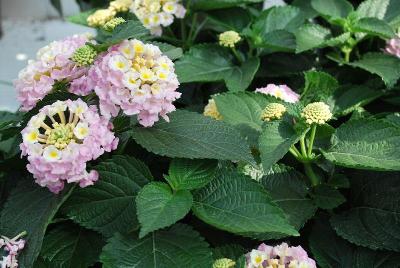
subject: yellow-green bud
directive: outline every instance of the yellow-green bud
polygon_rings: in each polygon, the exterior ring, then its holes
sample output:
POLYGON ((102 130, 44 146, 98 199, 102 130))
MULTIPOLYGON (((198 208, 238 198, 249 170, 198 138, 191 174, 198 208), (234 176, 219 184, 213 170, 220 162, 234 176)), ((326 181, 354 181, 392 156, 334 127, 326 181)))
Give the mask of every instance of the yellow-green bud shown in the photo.
POLYGON ((74 53, 71 58, 71 60, 75 62, 79 67, 91 65, 94 61, 97 55, 97 51, 91 46, 89 45, 85 45, 83 46, 78 48, 74 53))
POLYGON ((93 27, 97 27, 102 26, 107 22, 113 18, 115 17, 116 11, 112 9, 100 9, 96 11, 91 15, 87 18, 87 22, 89 26, 93 27))
POLYGON ((303 110, 301 114, 302 118, 304 118, 307 124, 323 124, 330 120, 332 118, 332 114, 330 110, 330 108, 326 103, 322 102, 315 102, 307 105, 303 110))
POLYGON ((105 31, 112 32, 117 25, 118 27, 118 25, 123 23, 127 21, 121 17, 116 17, 118 18, 114 18, 109 21, 103 25, 103 28, 105 31))
POLYGON ((286 107, 283 105, 279 103, 269 103, 264 109, 261 114, 261 119, 264 121, 271 121, 275 119, 280 119, 286 111, 286 107))
POLYGON ((219 37, 219 43, 221 46, 234 48, 236 43, 238 43, 241 39, 240 35, 237 32, 233 31, 227 31, 225 32, 220 34, 219 37))
POLYGON ((211 98, 206 106, 205 106, 203 114, 206 116, 211 117, 217 120, 222 120, 222 116, 219 112, 216 105, 215 101, 212 99, 211 98))
POLYGON ((219 259, 215 261, 212 267, 213 268, 230 268, 234 267, 235 263, 233 260, 226 258, 221 258, 223 259, 219 259))

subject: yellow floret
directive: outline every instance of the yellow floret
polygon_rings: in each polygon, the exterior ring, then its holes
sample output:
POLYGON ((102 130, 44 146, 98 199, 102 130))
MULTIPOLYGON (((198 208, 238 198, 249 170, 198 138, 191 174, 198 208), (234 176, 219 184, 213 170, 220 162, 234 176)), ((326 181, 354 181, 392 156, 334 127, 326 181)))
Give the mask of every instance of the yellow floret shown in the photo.
POLYGON ((114 10, 110 9, 99 9, 87 18, 87 22, 89 26, 94 27, 100 27, 102 26, 112 19, 113 19, 116 13, 114 10))
POLYGON ((332 118, 332 114, 330 110, 330 108, 326 103, 322 102, 315 102, 307 105, 303 110, 301 114, 301 115, 305 120, 307 124, 314 124, 312 123, 319 124, 323 124, 330 120, 332 118))
POLYGON ((234 267, 236 263, 232 260, 227 258, 222 258, 217 260, 216 260, 213 265, 212 268, 230 268, 234 267))
POLYGON ((241 39, 240 35, 237 32, 233 31, 227 31, 219 35, 219 43, 221 46, 230 47, 232 48, 236 46, 234 45, 239 42, 241 39))
POLYGON ((261 114, 261 119, 264 121, 271 121, 275 119, 280 119, 286 111, 286 107, 283 105, 279 103, 269 103, 264 109, 261 114))
POLYGON ((211 98, 206 106, 205 106, 203 114, 206 116, 211 117, 217 120, 222 120, 222 116, 218 111, 215 101, 212 99, 211 98))

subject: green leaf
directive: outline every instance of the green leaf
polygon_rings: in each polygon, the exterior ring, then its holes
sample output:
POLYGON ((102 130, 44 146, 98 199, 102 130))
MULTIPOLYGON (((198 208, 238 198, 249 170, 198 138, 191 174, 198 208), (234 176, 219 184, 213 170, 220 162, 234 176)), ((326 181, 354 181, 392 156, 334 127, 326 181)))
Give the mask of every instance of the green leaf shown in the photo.
POLYGON ((313 227, 310 237, 310 243, 311 250, 316 261, 317 261, 318 267, 325 268, 341 268, 345 267, 360 268, 390 268, 397 267, 400 260, 400 254, 394 252, 382 251, 375 251, 361 247, 357 247, 338 237, 330 227, 328 222, 319 220, 313 227))
POLYGON ((329 19, 342 18, 346 18, 349 13, 353 11, 353 7, 349 1, 345 0, 332 0, 328 1, 324 0, 311 0, 311 4, 314 9, 320 14, 323 16, 327 17, 329 19))
POLYGON ((119 25, 114 29, 111 37, 106 40, 107 42, 112 43, 118 43, 123 40, 128 39, 133 39, 133 38, 141 40, 145 39, 150 35, 149 30, 144 27, 140 21, 136 20, 130 20, 126 22, 119 25))
POLYGON ((215 101, 219 112, 222 116, 224 121, 232 125, 246 125, 258 131, 262 131, 262 126, 264 122, 261 119, 261 112, 269 103, 274 102, 281 102, 274 97, 269 96, 261 93, 247 92, 239 92, 237 93, 227 93, 215 95, 213 98, 215 101))
MULTIPOLYGON (((307 197, 308 193, 307 187, 304 181, 304 176, 292 168, 282 165, 275 164, 271 168, 260 181, 261 183, 271 195, 272 199, 285 213, 289 219, 289 223, 297 230, 301 229, 309 219, 313 216, 316 211, 316 208, 311 199, 307 197)), ((272 237, 275 238, 273 239, 280 238, 283 236, 272 237)))
POLYGON ((355 62, 348 64, 351 66, 360 68, 365 70, 371 73, 379 75, 388 87, 392 87, 396 83, 400 76, 400 60, 396 57, 389 55, 381 53, 366 53, 362 59, 355 62))
POLYGON ((297 46, 296 47, 296 53, 300 53, 314 48, 317 48, 324 44, 324 43, 330 35, 330 30, 317 24, 306 24, 302 26, 295 33, 297 46))
POLYGON ((308 103, 318 101, 326 101, 335 91, 338 87, 338 81, 328 73, 316 71, 309 71, 305 73, 305 87, 302 94, 301 99, 305 102, 303 103, 308 103))
POLYGON ((31 267, 39 254, 47 227, 50 223, 61 205, 71 192, 66 189, 61 193, 57 195, 44 188, 34 183, 34 179, 29 177, 20 182, 14 190, 12 191, 1 212, 0 223, 0 234, 12 238, 26 230, 27 234, 24 238, 29 246, 24 249, 18 257, 20 267, 31 267))
POLYGON ((276 30, 269 32, 262 35, 262 40, 254 44, 258 47, 265 48, 264 53, 285 52, 294 52, 296 48, 296 38, 294 34, 285 30, 276 30))
POLYGON ((295 0, 290 4, 292 5, 299 8, 304 15, 306 19, 311 19, 317 16, 319 14, 312 8, 311 3, 311 1, 309 0, 295 0))
POLYGON ((151 44, 153 44, 159 47, 163 54, 165 55, 172 60, 174 60, 178 59, 183 56, 183 52, 182 48, 176 47, 166 43, 158 42, 151 42, 151 44))
POLYGON ((131 236, 123 236, 118 233, 112 237, 104 248, 100 259, 105 267, 122 267, 153 268, 171 268, 186 267, 190 268, 205 267, 212 267, 212 254, 208 245, 200 235, 189 226, 181 224, 177 224, 168 229, 156 232, 148 236, 139 240, 131 236))
POLYGON ((267 122, 264 127, 259 139, 259 148, 260 152, 261 160, 264 170, 269 170, 272 166, 274 164, 286 155, 292 145, 296 143, 300 138, 303 133, 296 131, 292 125, 286 121, 282 120, 278 121, 267 122))
POLYGON ((136 141, 139 144, 149 151, 163 156, 198 159, 241 160, 245 162, 254 162, 245 140, 241 137, 239 132, 227 124, 196 113, 183 110, 174 111, 170 116, 170 122, 157 122, 153 128, 141 128, 137 127, 132 130, 132 136, 136 141))
POLYGON ((128 232, 138 228, 138 222, 136 216, 136 212, 135 199, 140 189, 152 179, 152 175, 146 166, 140 161, 128 156, 114 156, 113 158, 105 161, 96 166, 95 169, 99 172, 100 178, 93 186, 81 189, 77 189, 66 203, 63 211, 73 220, 79 224, 90 229, 96 230, 106 236, 110 236, 116 232, 128 232))
POLYGON ((215 260, 223 258, 228 258, 234 260, 235 260, 241 256, 242 256, 245 251, 245 250, 241 245, 235 244, 227 244, 222 246, 214 248, 213 251, 213 256, 215 260))
POLYGON ((74 226, 62 225, 58 225, 45 236, 41 253, 41 257, 50 263, 52 268, 87 268, 97 261, 104 244, 100 235, 90 231, 74 226))
POLYGON ((346 201, 345 197, 336 189, 328 185, 324 184, 321 184, 314 187, 312 195, 315 203, 319 208, 326 209, 332 209, 342 204, 346 201))
POLYGON ((207 18, 208 18, 206 26, 215 30, 219 32, 223 32, 231 30, 235 31, 239 33, 250 24, 251 20, 251 15, 248 10, 240 7, 235 8, 219 9, 220 10, 209 11, 207 18))
POLYGON ((281 209, 275 205, 268 194, 261 185, 250 179, 246 176, 232 171, 224 171, 218 174, 216 178, 203 188, 194 193, 193 213, 203 221, 217 228, 240 235, 251 237, 256 237, 268 233, 275 233, 283 236, 292 235, 298 235, 297 231, 290 225, 281 209))
POLYGON ((96 9, 92 9, 87 11, 79 13, 78 14, 67 17, 66 20, 69 22, 86 26, 88 26, 87 22, 87 18, 91 15, 96 11, 96 9))
POLYGON ((186 190, 180 190, 173 193, 167 184, 159 182, 154 182, 144 186, 138 194, 136 201, 138 219, 141 225, 139 239, 154 231, 171 225, 181 219, 189 212, 192 205, 193 198, 190 192, 186 190))
POLYGON ((201 10, 208 10, 225 8, 234 7, 238 6, 242 4, 249 4, 263 2, 263 0, 215 0, 211 1, 207 0, 193 0, 192 6, 194 9, 201 10))
POLYGON ((400 153, 398 149, 400 145, 400 128, 396 127, 390 123, 384 120, 364 119, 352 120, 344 124, 337 128, 332 140, 333 145, 328 151, 323 153, 325 157, 337 165, 361 169, 388 170, 400 170, 400 163, 398 160, 400 157, 400 153))
POLYGON ((263 11, 254 23, 252 27, 253 31, 257 33, 262 35, 276 30, 286 30, 290 32, 294 32, 297 28, 303 24, 304 18, 300 12, 299 8, 292 6, 277 6, 263 11))
POLYGON ((366 0, 360 4, 356 11, 358 18, 372 18, 383 19, 386 13, 389 4, 389 0, 366 0))
POLYGON ((217 168, 217 161, 209 160, 201 160, 179 159, 172 159, 169 169, 169 175, 165 177, 171 187, 175 190, 191 190, 201 188, 207 184, 213 179, 214 179, 217 168))
POLYGON ((246 61, 240 66, 235 66, 232 70, 231 74, 225 78, 225 81, 226 85, 229 90, 234 92, 241 91, 245 91, 251 83, 260 65, 260 61, 259 58, 251 58, 246 61))
POLYGON ((353 32, 357 32, 366 33, 370 35, 377 36, 378 36, 384 39, 392 38, 396 35, 394 31, 391 26, 382 20, 375 18, 363 18, 359 20, 356 23, 350 27, 353 32))
POLYGON ((353 198, 350 209, 332 217, 331 221, 332 225, 338 234, 342 237, 357 245, 368 247, 375 250, 380 249, 385 249, 400 252, 400 199, 399 195, 400 185, 399 186, 400 173, 396 172, 359 172, 352 176, 351 185, 352 190, 351 195, 353 198))
POLYGON ((389 0, 389 4, 388 5, 385 13, 384 20, 390 24, 395 29, 400 27, 400 15, 398 11, 400 8, 400 2, 396 0, 389 0))

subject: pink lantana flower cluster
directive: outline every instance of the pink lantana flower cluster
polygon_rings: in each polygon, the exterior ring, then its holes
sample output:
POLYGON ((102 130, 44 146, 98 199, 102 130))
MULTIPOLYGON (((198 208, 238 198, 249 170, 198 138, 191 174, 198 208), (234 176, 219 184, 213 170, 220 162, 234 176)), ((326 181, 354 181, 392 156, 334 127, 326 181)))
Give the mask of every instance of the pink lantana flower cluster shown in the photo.
POLYGON ((300 95, 295 92, 286 85, 281 85, 269 84, 265 87, 256 89, 255 92, 257 92, 273 96, 286 102, 291 103, 295 103, 299 101, 300 97, 300 95))
POLYGON ((294 247, 290 247, 285 243, 281 243, 283 244, 274 247, 262 244, 257 248, 246 254, 246 268, 316 268, 316 264, 314 260, 308 257, 307 252, 300 246, 294 247))
POLYGON ((101 113, 108 118, 118 115, 121 108, 126 115, 138 115, 139 123, 146 127, 151 126, 162 117, 168 121, 167 114, 175 110, 173 103, 181 94, 175 90, 180 86, 174 70, 174 64, 168 57, 163 55, 158 47, 150 44, 145 44, 138 40, 126 40, 119 44, 109 48, 108 51, 100 55, 90 69, 88 74, 89 82, 94 88, 95 92, 99 98, 101 113))
POLYGON ((26 234, 26 232, 24 232, 11 239, 7 237, 3 236, 0 237, 0 249, 2 249, 7 255, 2 257, 2 260, 0 260, 0 267, 3 268, 17 268, 18 266, 18 262, 17 257, 19 253, 19 251, 23 249, 25 245, 25 240, 21 239, 20 237, 26 234))
POLYGON ((38 101, 44 98, 53 89, 53 85, 58 81, 72 82, 69 89, 70 92, 83 95, 88 93, 86 88, 82 86, 84 80, 83 76, 87 73, 87 67, 80 67, 70 59, 76 49, 84 45, 91 40, 87 35, 75 35, 59 41, 55 41, 44 47, 38 51, 36 60, 30 60, 26 68, 20 71, 18 78, 14 81, 14 85, 17 91, 17 98, 22 105, 21 110, 28 111, 34 107, 38 101))
POLYGON ((51 105, 43 107, 38 114, 32 117, 22 132, 23 137, 23 141, 20 146, 22 152, 22 156, 27 156, 29 162, 27 166, 28 171, 32 173, 37 183, 55 193, 60 192, 64 187, 64 183, 79 183, 80 187, 85 187, 94 183, 98 178, 98 173, 92 169, 89 173, 86 169, 86 162, 96 159, 105 152, 109 152, 117 148, 118 140, 111 131, 112 125, 109 120, 99 115, 96 106, 89 106, 80 99, 75 101, 68 100, 66 101, 58 101, 51 105))
POLYGON ((387 41, 385 49, 385 53, 386 51, 387 53, 395 56, 399 58, 400 58, 400 34, 395 38, 393 38, 387 41))

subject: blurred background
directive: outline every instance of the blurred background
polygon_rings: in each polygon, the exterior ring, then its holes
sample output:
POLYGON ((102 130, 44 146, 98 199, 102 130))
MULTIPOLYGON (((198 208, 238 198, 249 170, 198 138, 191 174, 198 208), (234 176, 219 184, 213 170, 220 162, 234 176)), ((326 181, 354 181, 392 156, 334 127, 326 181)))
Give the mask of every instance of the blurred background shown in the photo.
MULTIPOLYGON (((11 82, 17 77, 20 70, 25 67, 29 59, 34 59, 38 49, 46 45, 53 40, 61 39, 69 35, 80 33, 91 32, 90 28, 85 27, 66 22, 57 10, 53 6, 50 0, 0 0, 0 23, 1 27, 0 48, 0 110, 16 111, 18 108, 18 104, 16 100, 16 93, 11 82)), ((74 0, 61 0, 57 1, 61 8, 64 17, 75 14, 79 12, 79 7, 74 0)))

